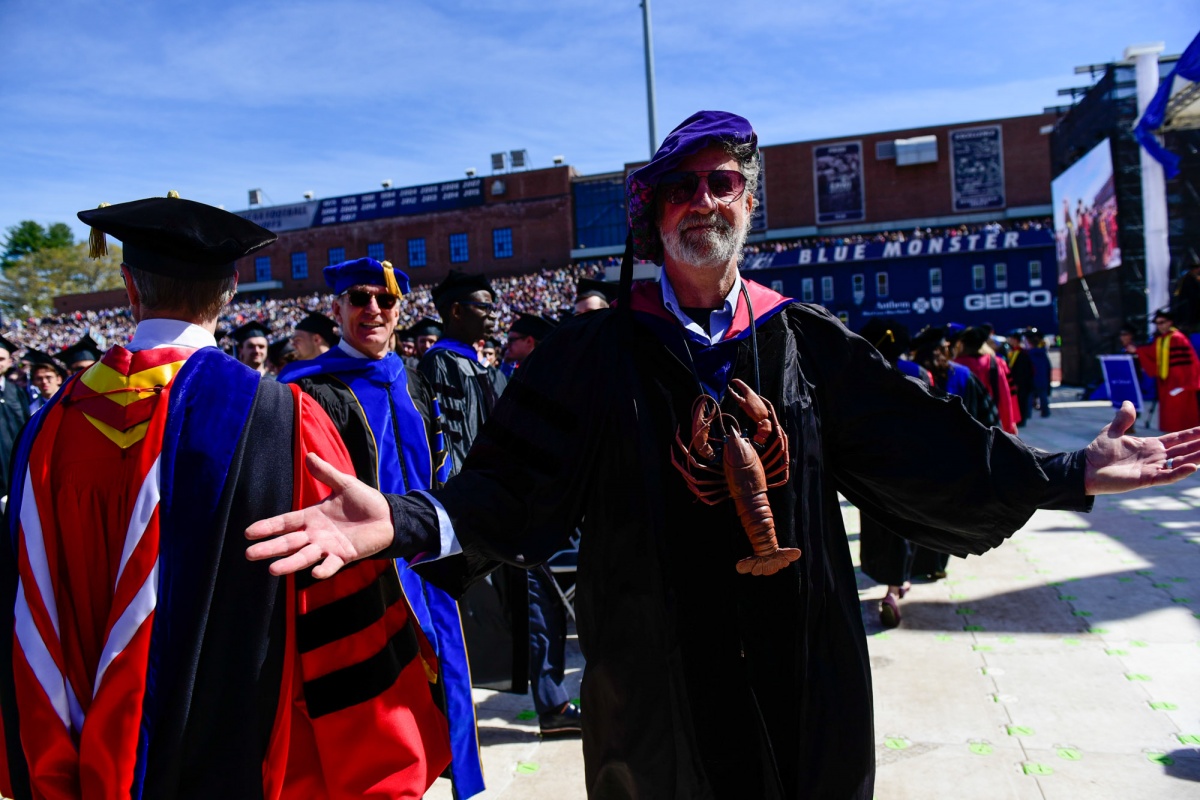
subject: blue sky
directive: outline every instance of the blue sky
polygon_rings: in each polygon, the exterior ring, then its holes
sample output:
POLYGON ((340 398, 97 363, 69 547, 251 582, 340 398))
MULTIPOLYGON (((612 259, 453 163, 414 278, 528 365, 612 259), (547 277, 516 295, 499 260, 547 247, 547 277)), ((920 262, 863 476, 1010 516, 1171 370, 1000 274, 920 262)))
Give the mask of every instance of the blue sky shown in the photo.
MULTIPOLYGON (((247 207, 247 189, 262 188, 271 204, 295 203, 310 189, 318 198, 370 191, 386 178, 401 186, 456 179, 470 166, 487 175, 490 152, 525 148, 534 166, 548 166, 557 154, 585 174, 609 171, 648 155, 640 7, 637 0, 480 1, 338 0, 160 2, 0 0, 0 230, 25 219, 68 222, 82 235, 74 213, 80 209, 179 190, 183 196, 235 210, 247 207)), ((1167 53, 1180 53, 1200 28, 1200 4, 1195 1, 1015 0, 1004 2, 853 0, 815 2, 652 0, 660 136, 699 108, 723 108, 748 116, 766 144, 1035 113, 1061 102, 1055 90, 1087 82, 1073 67, 1119 59, 1126 45, 1163 40, 1167 53)))

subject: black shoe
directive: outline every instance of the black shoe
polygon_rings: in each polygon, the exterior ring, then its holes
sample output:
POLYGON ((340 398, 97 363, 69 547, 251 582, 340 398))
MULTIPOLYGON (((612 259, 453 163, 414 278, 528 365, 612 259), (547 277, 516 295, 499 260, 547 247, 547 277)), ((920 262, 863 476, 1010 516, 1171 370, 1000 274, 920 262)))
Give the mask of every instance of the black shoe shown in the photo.
POLYGON ((581 710, 569 701, 560 710, 546 713, 539 715, 539 723, 541 736, 556 736, 579 735, 582 729, 581 718, 581 710))

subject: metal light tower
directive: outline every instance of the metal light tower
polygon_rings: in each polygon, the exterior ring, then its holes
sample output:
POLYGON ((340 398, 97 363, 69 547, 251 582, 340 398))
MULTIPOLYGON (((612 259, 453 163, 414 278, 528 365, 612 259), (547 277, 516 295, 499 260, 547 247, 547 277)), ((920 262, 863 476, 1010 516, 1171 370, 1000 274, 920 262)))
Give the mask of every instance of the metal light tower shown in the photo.
POLYGON ((645 61, 648 109, 649 133, 649 154, 652 159, 657 149, 658 141, 656 130, 656 109, 653 56, 650 14, 650 0, 642 0, 641 4, 643 20, 645 61))

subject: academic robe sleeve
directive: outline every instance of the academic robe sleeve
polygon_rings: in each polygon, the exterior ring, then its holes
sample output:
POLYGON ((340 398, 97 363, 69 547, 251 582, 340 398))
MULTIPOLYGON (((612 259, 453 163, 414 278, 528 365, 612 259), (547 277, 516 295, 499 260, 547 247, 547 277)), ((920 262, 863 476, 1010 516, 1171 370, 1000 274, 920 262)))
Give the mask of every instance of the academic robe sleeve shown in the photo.
MULTIPOLYGON (((449 761, 447 732, 428 690, 425 664, 436 665, 436 657, 422 638, 419 652, 391 684, 377 694, 331 711, 319 710, 305 691, 327 680, 331 669, 342 668, 363 657, 362 665, 372 663, 370 656, 380 647, 379 631, 401 630, 411 612, 403 602, 387 611, 383 620, 326 647, 308 651, 298 645, 291 664, 294 676, 288 701, 287 763, 281 798, 324 797, 339 800, 367 797, 420 797, 449 761)), ((297 465, 311 451, 340 471, 353 473, 351 458, 330 418, 310 396, 300 393, 297 465)), ((349 565, 333 577, 302 590, 292 577, 288 592, 296 617, 333 606, 335 596, 347 600, 357 596, 354 592, 371 581, 383 565, 369 559, 349 565)), ((300 466, 296 483, 297 508, 315 504, 328 496, 331 490, 300 466)), ((276 736, 283 736, 283 729, 277 727, 276 736)))
POLYGON ((801 367, 817 388, 825 450, 838 487, 855 505, 907 539, 955 555, 978 554, 997 545, 1022 526, 1038 507, 1089 511, 1093 500, 1084 494, 1084 452, 1052 454, 1037 450, 995 427, 987 428, 974 421, 956 397, 934 395, 887 364, 867 342, 848 331, 825 310, 806 306, 806 312, 793 315, 792 324, 801 348, 801 367), (808 363, 817 368, 809 374, 808 363))

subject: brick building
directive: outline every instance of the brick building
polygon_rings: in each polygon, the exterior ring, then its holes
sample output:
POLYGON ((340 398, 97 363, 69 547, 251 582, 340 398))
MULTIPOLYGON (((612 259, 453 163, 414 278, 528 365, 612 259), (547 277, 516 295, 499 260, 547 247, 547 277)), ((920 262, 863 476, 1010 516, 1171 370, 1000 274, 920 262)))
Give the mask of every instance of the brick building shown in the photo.
MULTIPOLYGON (((436 283, 452 268, 498 276, 566 266, 570 262, 621 254, 626 237, 623 176, 638 163, 627 163, 621 171, 582 177, 570 166, 500 173, 427 186, 391 189, 239 212, 279 233, 279 241, 239 263, 241 292, 249 296, 285 297, 325 290, 321 269, 330 263, 369 255, 391 261, 418 283, 436 283)), ((1050 216, 1050 162, 1048 142, 1041 130, 1054 122, 1054 115, 1043 114, 996 120, 848 136, 834 139, 764 146, 763 215, 757 220, 751 243, 966 224, 1050 216)), ((109 298, 70 296, 55 299, 57 311, 111 306, 109 298)))

